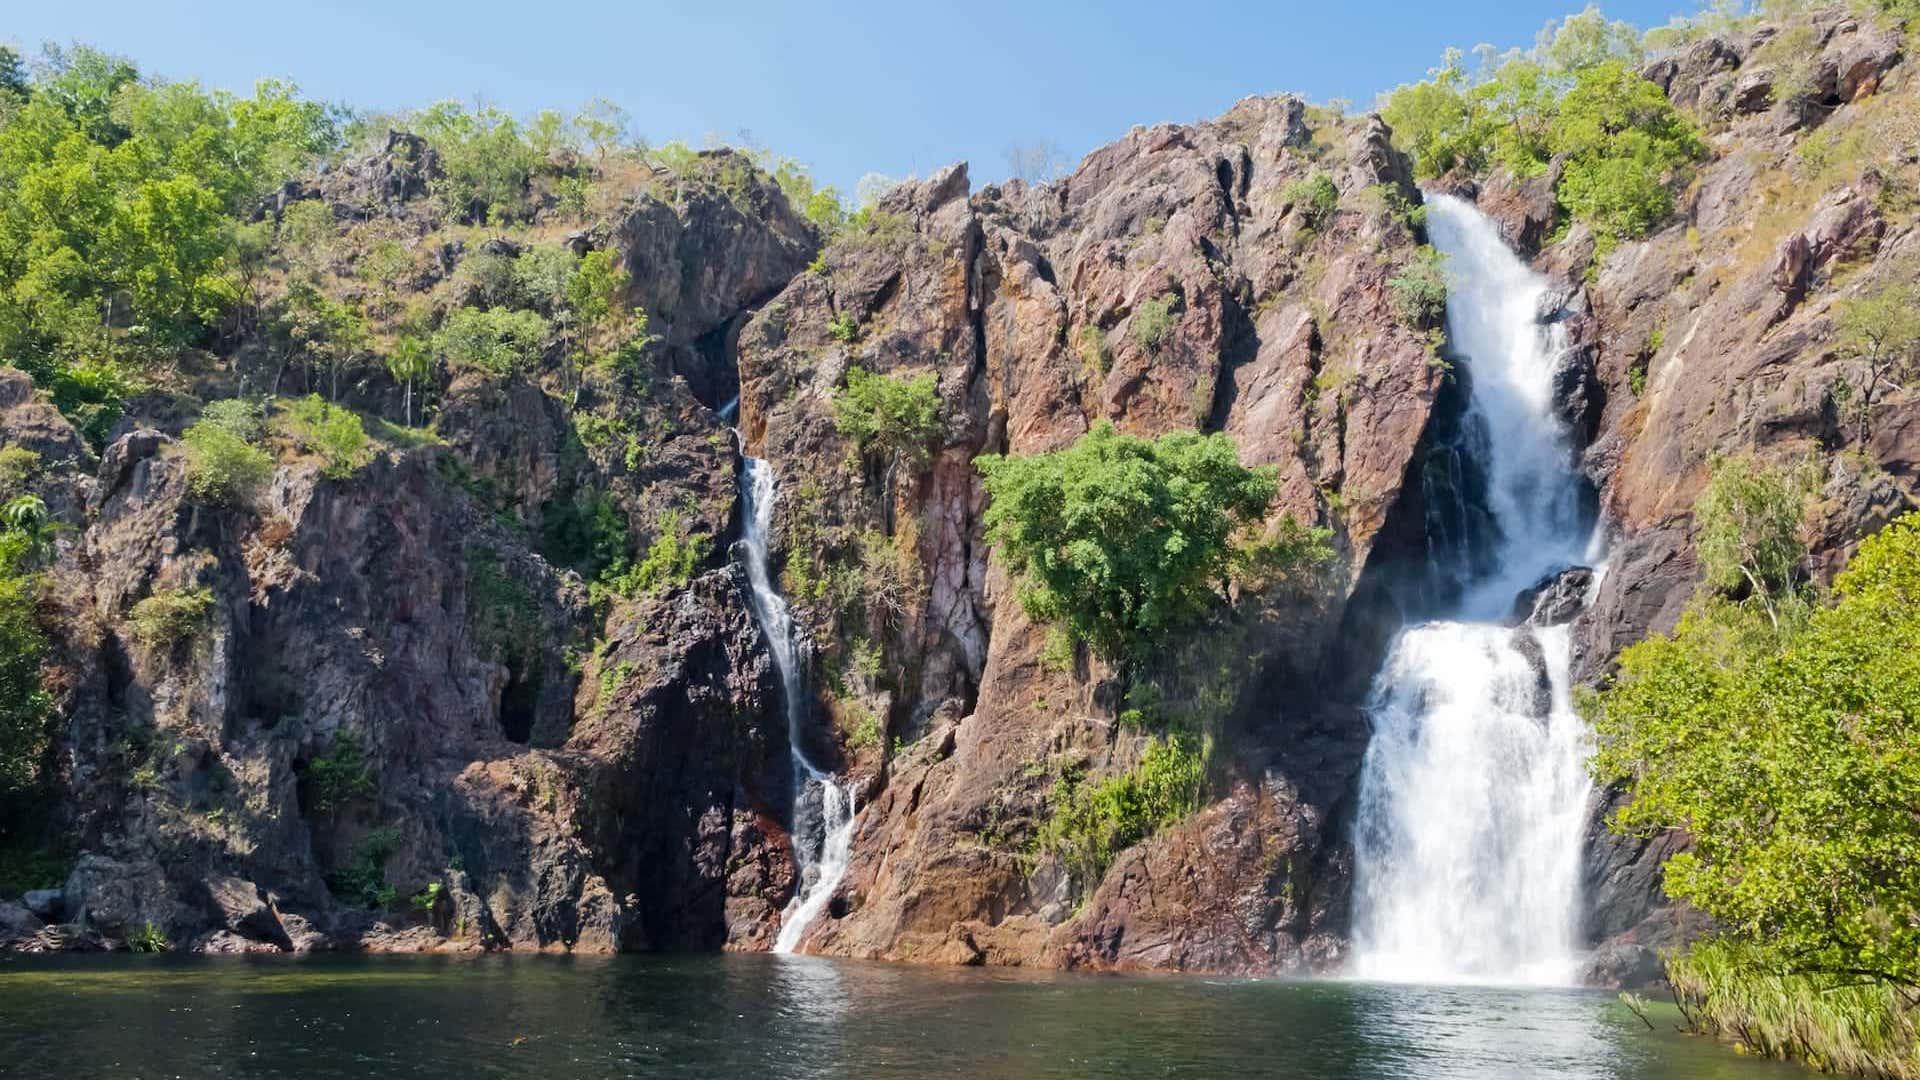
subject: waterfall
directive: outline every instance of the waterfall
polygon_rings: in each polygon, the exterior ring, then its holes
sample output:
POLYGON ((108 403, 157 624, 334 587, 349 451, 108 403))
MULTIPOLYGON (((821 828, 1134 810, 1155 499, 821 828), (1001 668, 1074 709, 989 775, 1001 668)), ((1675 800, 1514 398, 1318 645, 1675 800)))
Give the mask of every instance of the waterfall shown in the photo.
POLYGON ((1468 394, 1458 428, 1427 485, 1429 575, 1447 598, 1439 618, 1403 629, 1374 681, 1369 706, 1372 735, 1363 766, 1357 819, 1353 973, 1367 979, 1565 983, 1574 976, 1580 928, 1581 848, 1589 783, 1584 767, 1584 732, 1570 703, 1568 626, 1510 626, 1516 595, 1562 569, 1592 562, 1598 535, 1566 427, 1553 406, 1554 364, 1565 346, 1563 329, 1540 318, 1548 283, 1508 250, 1493 223, 1461 199, 1436 194, 1428 201, 1429 236, 1448 259, 1447 326, 1468 394))
POLYGON ((855 811, 853 788, 839 784, 830 771, 813 764, 804 748, 809 710, 804 685, 801 649, 787 603, 774 586, 769 570, 768 545, 776 494, 774 474, 770 463, 746 455, 742 450, 742 488, 745 510, 741 549, 750 584, 749 603, 768 642, 770 653, 781 683, 794 776, 791 842, 800 876, 795 895, 784 911, 774 952, 789 953, 797 946, 806 928, 829 901, 848 867, 855 811))

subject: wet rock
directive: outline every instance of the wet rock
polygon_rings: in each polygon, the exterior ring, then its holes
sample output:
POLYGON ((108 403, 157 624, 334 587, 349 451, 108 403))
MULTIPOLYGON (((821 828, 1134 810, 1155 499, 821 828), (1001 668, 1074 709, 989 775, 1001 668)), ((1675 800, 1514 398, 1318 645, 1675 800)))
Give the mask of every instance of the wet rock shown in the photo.
POLYGON ((1592 345, 1580 344, 1567 347, 1555 358, 1552 375, 1551 390, 1554 411, 1566 424, 1580 446, 1584 446, 1592 437, 1604 410, 1604 392, 1595 375, 1594 362, 1596 351, 1592 345))
POLYGON ((1554 626, 1570 622, 1580 613, 1594 577, 1594 570, 1586 567, 1574 567, 1548 575, 1516 597, 1510 618, 1514 622, 1537 626, 1554 626))

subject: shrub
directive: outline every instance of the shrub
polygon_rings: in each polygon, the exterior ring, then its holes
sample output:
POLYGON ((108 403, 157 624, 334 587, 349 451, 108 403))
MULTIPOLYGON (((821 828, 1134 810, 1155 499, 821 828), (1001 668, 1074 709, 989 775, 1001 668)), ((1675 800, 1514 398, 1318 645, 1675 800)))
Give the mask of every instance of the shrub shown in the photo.
POLYGON ((350 477, 371 458, 371 447, 361 420, 354 412, 326 401, 316 394, 286 403, 285 414, 287 432, 307 448, 319 454, 324 460, 323 474, 331 478, 342 479, 350 477))
POLYGON ((1035 848, 1057 855, 1074 874, 1082 891, 1097 885, 1116 855, 1198 809, 1205 786, 1206 756, 1203 747, 1184 735, 1151 738, 1139 763, 1133 769, 1090 785, 1076 775, 1057 777, 1051 797, 1051 816, 1036 836, 1035 848))
POLYGON ((206 404, 200 415, 200 423, 227 433, 246 443, 256 443, 265 433, 266 410, 263 403, 245 398, 231 398, 213 401, 206 404))
POLYGON ((654 539, 641 560, 629 567, 623 558, 614 564, 590 589, 596 602, 610 596, 629 598, 654 595, 673 587, 689 584, 706 556, 709 539, 702 535, 689 535, 684 515, 678 511, 669 511, 660 517, 654 539))
POLYGON ((1242 565, 1250 534, 1262 519, 1277 489, 1272 467, 1244 468, 1227 436, 1179 432, 1150 441, 1121 433, 1102 421, 1067 450, 1022 457, 984 456, 977 461, 992 500, 983 521, 996 554, 1022 579, 1021 602, 1031 618, 1057 624, 1110 660, 1122 662, 1143 657, 1172 632, 1197 621, 1224 599, 1227 586, 1242 565))
POLYGON ((829 321, 828 330, 831 338, 844 344, 854 344, 859 338, 859 326, 852 313, 842 313, 829 321))
POLYGON ((1080 332, 1080 354, 1084 370, 1091 376, 1104 376, 1111 371, 1113 358, 1111 349, 1107 342, 1105 333, 1097 325, 1087 324, 1080 332))
POLYGON ((252 445, 219 418, 205 417, 184 432, 182 437, 187 463, 186 477, 189 493, 195 498, 214 505, 235 505, 243 503, 273 476, 274 460, 265 450, 252 445))
POLYGON ((1316 171, 1309 176, 1291 182, 1282 189, 1283 200, 1300 214, 1302 222, 1307 228, 1319 230, 1338 208, 1340 192, 1327 173, 1316 171))
POLYGON ((494 307, 488 309, 462 308, 451 313, 433 339, 434 349, 454 371, 470 370, 502 378, 524 373, 536 365, 543 354, 550 332, 550 325, 537 312, 494 307))
POLYGON ((156 953, 168 951, 171 947, 171 943, 164 931, 149 920, 140 925, 127 931, 126 944, 132 953, 156 953))
POLYGON ((371 830, 356 844, 345 862, 326 876, 326 883, 330 892, 343 901, 360 905, 373 910, 382 910, 392 906, 399 898, 398 892, 385 878, 385 862, 398 847, 399 831, 390 825, 371 830))
POLYGON ((1171 337, 1177 322, 1176 308, 1178 303, 1178 297, 1168 294, 1141 302, 1132 314, 1129 326, 1129 332, 1134 341, 1150 355, 1156 354, 1171 337))
POLYGON ((41 464, 41 458, 37 453, 25 447, 9 445, 0 449, 0 505, 27 493, 33 480, 38 474, 41 464))
POLYGON ((1444 320, 1448 290, 1444 254, 1429 245, 1418 247, 1398 274, 1389 279, 1388 284, 1396 311, 1411 328, 1420 329, 1437 326, 1444 320))
POLYGON ((205 624, 214 602, 213 594, 203 586, 189 589, 158 591, 133 605, 129 613, 129 623, 134 640, 149 649, 164 651, 198 634, 205 624))
POLYGON ((853 441, 863 453, 912 464, 923 463, 942 434, 935 374, 927 373, 910 379, 895 375, 873 374, 860 367, 848 368, 845 388, 833 398, 834 423, 842 436, 853 441))
POLYGON ((327 754, 310 759, 304 775, 310 811, 323 815, 331 815, 341 807, 353 801, 371 797, 375 792, 375 780, 357 737, 346 731, 336 735, 327 754))

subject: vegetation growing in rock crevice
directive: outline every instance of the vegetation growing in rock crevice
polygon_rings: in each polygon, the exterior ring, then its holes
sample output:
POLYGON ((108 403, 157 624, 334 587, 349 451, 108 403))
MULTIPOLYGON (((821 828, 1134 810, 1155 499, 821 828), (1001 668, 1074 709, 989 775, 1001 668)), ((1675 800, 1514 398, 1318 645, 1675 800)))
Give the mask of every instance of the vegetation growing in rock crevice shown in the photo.
POLYGON ((1227 436, 1180 432, 1149 440, 1122 434, 1103 421, 1069 448, 1044 455, 978 458, 991 500, 982 522, 996 553, 1021 579, 1020 603, 1035 621, 1055 624, 1111 662, 1125 666, 1141 660, 1177 630, 1197 623, 1225 599, 1229 585, 1256 568, 1273 577, 1304 569, 1325 557, 1324 536, 1295 526, 1270 540, 1257 532, 1276 493, 1273 469, 1242 467, 1227 436))

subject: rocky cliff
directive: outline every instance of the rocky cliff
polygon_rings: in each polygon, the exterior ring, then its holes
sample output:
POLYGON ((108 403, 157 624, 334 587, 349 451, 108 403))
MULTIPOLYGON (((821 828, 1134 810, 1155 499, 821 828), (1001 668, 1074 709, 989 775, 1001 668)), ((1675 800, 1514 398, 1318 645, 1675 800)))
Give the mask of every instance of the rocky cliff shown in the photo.
MULTIPOLYGON (((476 259, 521 259, 535 242, 614 252, 653 334, 640 365, 617 378, 579 379, 553 351, 533 373, 447 380, 426 437, 378 426, 367 461, 343 474, 296 436, 275 435, 271 489, 247 507, 211 506, 188 490, 178 437, 199 403, 291 377, 268 344, 239 340, 139 403, 95 452, 18 373, 0 377, 0 436, 39 455, 36 489, 65 525, 42 619, 56 638, 55 806, 44 833, 69 862, 62 888, 32 892, 0 925, 16 949, 112 945, 147 927, 194 949, 768 949, 795 888, 788 753, 778 682, 727 547, 739 531, 738 449, 770 461, 778 478, 775 565, 809 640, 814 751, 859 782, 852 866, 802 949, 892 960, 1262 973, 1328 969, 1343 959, 1352 856, 1347 831, 1364 744, 1366 683, 1413 595, 1446 431, 1461 403, 1441 326, 1405 301, 1399 280, 1422 255, 1421 194, 1381 120, 1252 97, 1212 122, 1135 129, 1054 183, 974 186, 964 164, 896 189, 828 238, 793 210, 778 186, 726 151, 637 177, 583 229, 535 213, 529 236, 461 233, 428 208, 435 155, 411 136, 286 187, 261 213, 317 203, 344 237, 373 222, 417 253, 403 289, 427 297, 474 286, 476 259), (1096 880, 1033 846, 1062 776, 1113 777, 1138 764, 1149 736, 1121 720, 1117 675, 1084 654, 1061 662, 983 542, 977 455, 1057 450, 1102 420, 1134 434, 1221 430, 1281 482, 1273 512, 1328 528, 1339 557, 1324 581, 1249 594, 1158 666, 1158 690, 1205 719, 1216 740, 1206 807, 1116 856, 1096 880), (925 459, 875 459, 841 436, 832 405, 850 370, 934 378, 942 436, 925 459), (602 596, 556 539, 580 507, 611 516, 632 552, 686 551, 687 573, 636 594, 602 596), (189 630, 155 635, 139 615, 143 600, 205 596, 189 630)), ((1835 12, 1703 41, 1643 72, 1706 125, 1711 148, 1668 225, 1601 255, 1585 227, 1560 222, 1547 176, 1448 176, 1442 186, 1477 201, 1561 288, 1548 318, 1570 329, 1559 389, 1615 537, 1598 589, 1575 621, 1578 678, 1601 679, 1619 648, 1673 624, 1695 580, 1689 510, 1715 454, 1746 451, 1820 465, 1816 561, 1831 569, 1862 535, 1914 503, 1920 400, 1898 388, 1858 408, 1854 360, 1837 348, 1833 305, 1914 271, 1920 152, 1912 74, 1897 37, 1835 12)), ((1598 825, 1589 844, 1590 937, 1617 976, 1689 925, 1659 901, 1656 868, 1677 841, 1620 842, 1598 825)), ((367 416, 402 421, 402 386, 375 369, 340 395, 367 416)))

